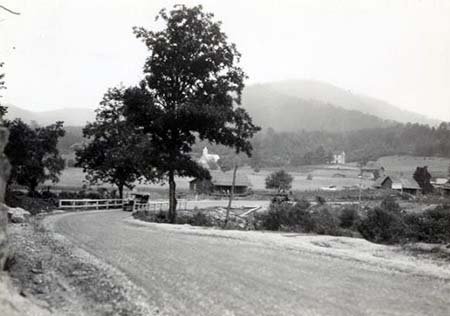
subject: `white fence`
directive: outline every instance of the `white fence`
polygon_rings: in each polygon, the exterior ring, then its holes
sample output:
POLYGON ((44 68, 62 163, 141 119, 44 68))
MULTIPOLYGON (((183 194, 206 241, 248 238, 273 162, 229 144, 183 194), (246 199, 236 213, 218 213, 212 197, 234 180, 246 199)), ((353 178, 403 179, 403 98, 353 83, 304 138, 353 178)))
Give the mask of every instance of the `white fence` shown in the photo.
MULTIPOLYGON (((144 203, 134 203, 133 207, 133 211, 146 211, 151 212, 168 211, 169 207, 169 202, 167 201, 150 201, 152 202, 144 203)), ((187 210, 188 201, 186 200, 177 200, 177 209, 180 210, 187 210)))
POLYGON ((98 210, 103 209, 115 209, 122 208, 124 201, 123 199, 63 199, 59 201, 59 209, 94 209, 98 210))

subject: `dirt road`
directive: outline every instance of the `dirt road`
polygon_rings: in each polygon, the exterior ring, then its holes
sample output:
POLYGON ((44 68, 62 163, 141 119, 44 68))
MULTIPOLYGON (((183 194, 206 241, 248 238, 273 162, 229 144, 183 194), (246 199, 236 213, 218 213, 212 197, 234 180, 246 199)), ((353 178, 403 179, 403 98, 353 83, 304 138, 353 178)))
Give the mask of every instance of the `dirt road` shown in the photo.
MULTIPOLYGON (((123 221, 131 215, 118 210, 109 212, 79 213, 61 216, 55 221, 54 229, 87 250, 120 269, 147 292, 149 301, 157 306, 162 314, 173 315, 444 315, 450 315, 450 281, 433 277, 386 269, 352 260, 327 256, 300 250, 274 246, 266 243, 238 238, 218 232, 206 234, 198 233, 194 230, 175 230, 156 225, 143 226, 123 221)), ((242 234, 257 234, 251 232, 242 234)))

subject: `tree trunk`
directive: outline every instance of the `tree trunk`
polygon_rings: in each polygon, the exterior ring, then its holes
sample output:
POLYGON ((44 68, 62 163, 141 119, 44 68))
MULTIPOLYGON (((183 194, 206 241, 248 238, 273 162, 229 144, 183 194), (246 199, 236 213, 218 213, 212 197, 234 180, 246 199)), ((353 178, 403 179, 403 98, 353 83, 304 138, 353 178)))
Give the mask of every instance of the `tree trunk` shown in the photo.
POLYGON ((228 223, 229 219, 230 210, 231 208, 234 194, 236 175, 238 167, 238 166, 237 162, 234 167, 233 174, 231 191, 230 193, 229 200, 227 208, 225 220, 224 224, 224 228, 227 228, 228 223))
POLYGON ((118 184, 120 185, 116 185, 118 186, 119 196, 120 199, 123 199, 123 191, 124 185, 122 184, 118 184))
POLYGON ((174 178, 174 173, 173 171, 169 171, 169 205, 168 218, 170 223, 175 223, 176 219, 176 208, 177 204, 176 195, 176 184, 174 178))
POLYGON ((35 181, 31 180, 28 185, 28 192, 29 190, 28 195, 31 197, 35 197, 36 193, 37 181, 35 181))

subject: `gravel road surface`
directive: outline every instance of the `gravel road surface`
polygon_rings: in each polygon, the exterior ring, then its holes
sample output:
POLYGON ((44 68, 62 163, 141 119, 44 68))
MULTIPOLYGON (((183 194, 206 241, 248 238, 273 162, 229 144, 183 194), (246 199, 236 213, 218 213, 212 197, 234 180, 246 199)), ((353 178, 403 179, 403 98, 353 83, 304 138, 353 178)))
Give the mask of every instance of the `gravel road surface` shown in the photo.
POLYGON ((157 306, 162 315, 404 315, 450 315, 450 282, 444 279, 385 269, 356 261, 277 247, 258 242, 233 238, 220 234, 205 235, 194 231, 166 229, 159 225, 142 226, 123 221, 131 215, 121 211, 85 212, 59 216, 54 225, 55 231, 64 235, 76 244, 123 271, 130 279, 147 292, 150 304, 157 306))

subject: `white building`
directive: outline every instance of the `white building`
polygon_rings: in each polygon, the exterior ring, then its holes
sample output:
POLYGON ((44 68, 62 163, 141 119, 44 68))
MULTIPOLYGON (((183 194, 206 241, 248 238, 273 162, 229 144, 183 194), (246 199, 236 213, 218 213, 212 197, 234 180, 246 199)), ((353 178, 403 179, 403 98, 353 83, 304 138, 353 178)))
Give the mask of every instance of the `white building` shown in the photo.
POLYGON ((344 151, 340 152, 333 152, 333 158, 331 162, 333 164, 345 164, 346 162, 346 155, 344 151))
POLYGON ((206 168, 208 168, 210 162, 217 163, 220 158, 220 156, 216 154, 209 154, 208 151, 207 147, 204 147, 202 154, 203 155, 199 158, 198 163, 202 165, 206 168))

